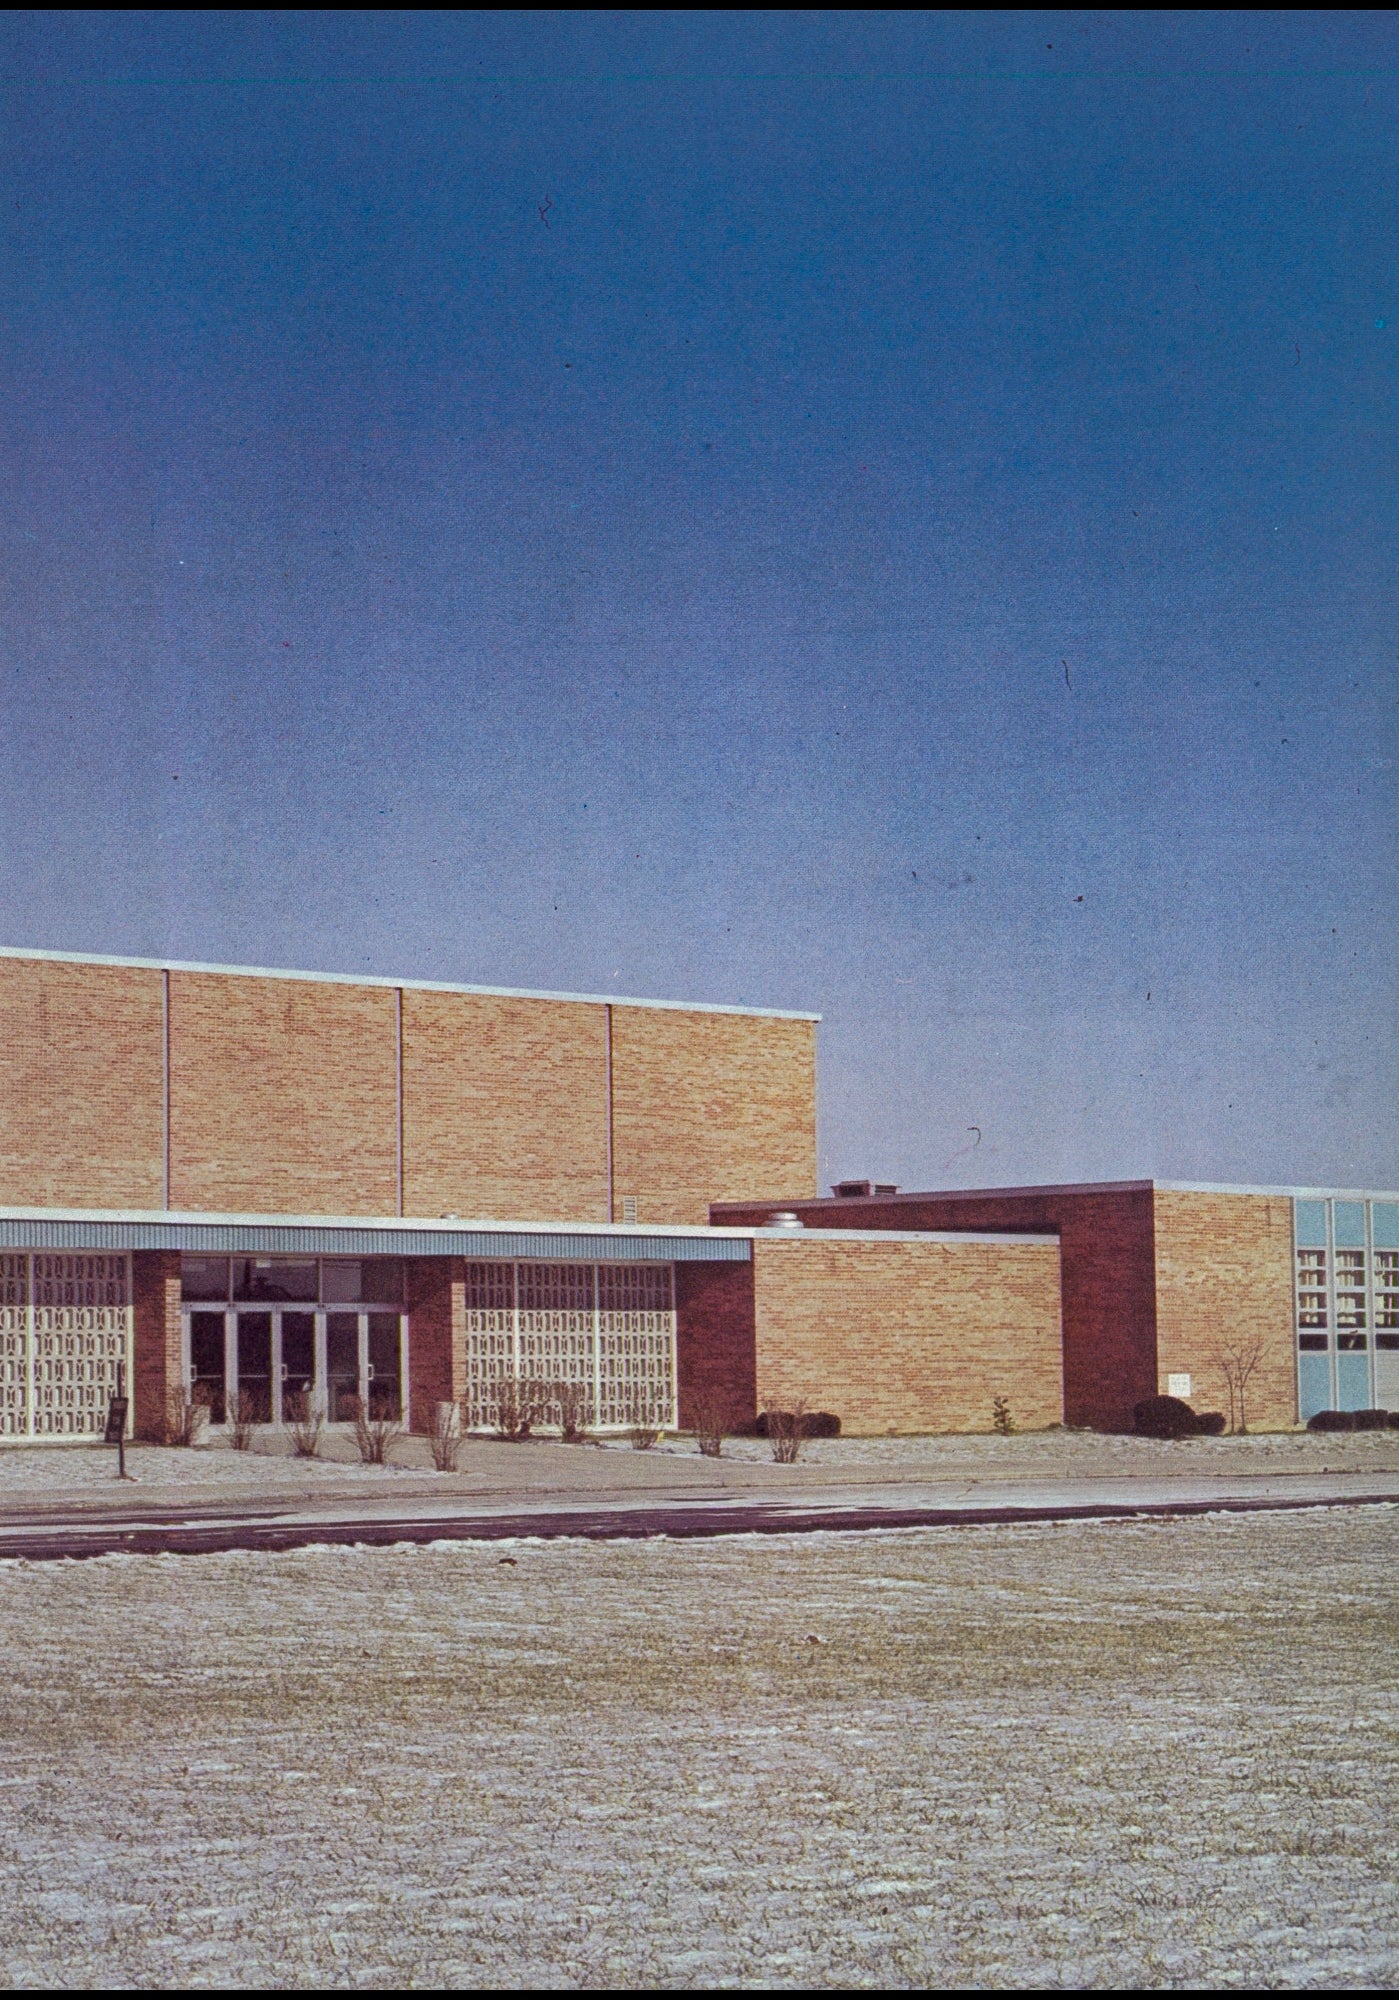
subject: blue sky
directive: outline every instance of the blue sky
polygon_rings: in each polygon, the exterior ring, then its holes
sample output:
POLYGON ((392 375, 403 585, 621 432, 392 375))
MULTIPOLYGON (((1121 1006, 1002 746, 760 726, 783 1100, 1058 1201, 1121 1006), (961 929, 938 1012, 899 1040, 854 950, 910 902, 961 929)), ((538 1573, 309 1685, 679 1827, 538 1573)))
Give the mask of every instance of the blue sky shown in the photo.
POLYGON ((1 362, 0 942, 819 1009, 823 1180, 864 1172, 918 1186, 1131 1176, 1392 1186, 1399 1182, 1395 339, 1399 338, 1399 39, 1388 13, 50 13, 0 18, 1 362))

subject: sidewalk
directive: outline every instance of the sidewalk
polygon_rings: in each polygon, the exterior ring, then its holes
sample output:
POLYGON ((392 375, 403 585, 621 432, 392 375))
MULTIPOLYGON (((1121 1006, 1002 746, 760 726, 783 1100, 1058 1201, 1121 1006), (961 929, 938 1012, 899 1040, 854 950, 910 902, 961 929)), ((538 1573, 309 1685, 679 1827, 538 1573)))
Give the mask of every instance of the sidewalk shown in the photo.
MULTIPOLYGON (((796 1466, 776 1466, 758 1441, 736 1441, 719 1460, 702 1459, 686 1440, 656 1450, 469 1441, 457 1474, 439 1474, 419 1462, 369 1468, 341 1457, 305 1461, 277 1452, 131 1450, 132 1483, 117 1483, 114 1452, 31 1450, 0 1455, 0 1558, 38 1560, 126 1551, 147 1553, 535 1536, 691 1536, 1101 1518, 1399 1502, 1399 1433, 1195 1440, 1178 1445, 1062 1432, 1011 1438, 936 1438, 820 1441, 796 1466)), ((426 1457, 420 1440, 402 1445, 403 1456, 426 1457)))

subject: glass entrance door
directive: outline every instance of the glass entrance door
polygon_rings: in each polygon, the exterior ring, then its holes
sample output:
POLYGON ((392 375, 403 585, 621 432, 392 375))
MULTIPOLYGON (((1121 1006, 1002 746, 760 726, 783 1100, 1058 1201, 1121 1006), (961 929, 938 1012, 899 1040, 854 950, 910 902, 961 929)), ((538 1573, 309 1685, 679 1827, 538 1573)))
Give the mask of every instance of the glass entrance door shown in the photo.
POLYGON ((240 1312, 237 1316, 237 1391, 245 1418, 259 1424, 272 1422, 273 1350, 273 1315, 268 1312, 240 1312))
POLYGON ((190 1314, 190 1395, 192 1401, 209 1408, 209 1423, 223 1423, 225 1415, 226 1360, 225 1345, 225 1312, 220 1311, 194 1312, 190 1314))
POLYGON ((299 1421, 311 1415, 316 1405, 317 1381, 315 1329, 316 1315, 312 1312, 283 1311, 278 1317, 280 1324, 280 1360, 277 1372, 280 1378, 281 1400, 280 1421, 299 1421))
POLYGON ((359 1314, 333 1312, 326 1315, 326 1413, 331 1423, 353 1422, 362 1392, 359 1314))
POLYGON ((399 1315, 366 1314, 367 1405, 371 1416, 397 1420, 402 1418, 401 1331, 399 1315))

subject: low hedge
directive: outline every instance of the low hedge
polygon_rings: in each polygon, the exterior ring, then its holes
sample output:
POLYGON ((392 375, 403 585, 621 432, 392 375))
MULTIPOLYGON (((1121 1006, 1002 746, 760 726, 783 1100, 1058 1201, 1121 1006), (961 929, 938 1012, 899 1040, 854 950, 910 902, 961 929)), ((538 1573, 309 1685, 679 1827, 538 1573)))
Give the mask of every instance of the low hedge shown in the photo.
POLYGON ((1319 1432, 1341 1432, 1382 1430, 1388 1428, 1399 1428, 1399 1414, 1382 1409, 1364 1409, 1351 1411, 1321 1410, 1308 1419, 1307 1429, 1319 1432))
MULTIPOLYGON (((800 1433, 803 1438, 832 1438, 841 1435, 841 1420, 837 1414, 821 1411, 812 1411, 801 1414, 800 1433)), ((750 1434, 762 1438, 768 1437, 771 1417, 777 1417, 790 1422, 789 1413, 780 1411, 764 1411, 758 1414, 750 1434)))

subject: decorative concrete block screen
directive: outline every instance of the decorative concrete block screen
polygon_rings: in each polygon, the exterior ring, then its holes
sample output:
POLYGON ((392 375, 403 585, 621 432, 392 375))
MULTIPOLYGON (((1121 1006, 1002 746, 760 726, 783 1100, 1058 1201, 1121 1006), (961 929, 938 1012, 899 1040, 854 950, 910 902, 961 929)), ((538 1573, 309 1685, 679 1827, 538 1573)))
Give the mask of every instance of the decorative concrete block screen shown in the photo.
POLYGON ((58 1440, 103 1434, 109 1398, 116 1393, 118 1363, 131 1361, 132 1315, 129 1259, 122 1254, 80 1255, 0 1252, 0 1438, 8 1440, 58 1440))
POLYGON ((590 1429, 674 1428, 677 1423, 673 1270, 669 1264, 648 1265, 476 1262, 466 1265, 468 1420, 471 1429, 494 1429, 500 1423, 500 1385, 512 1383, 517 1408, 528 1409, 535 1424, 561 1425, 566 1401, 574 1402, 579 1419, 590 1429))

